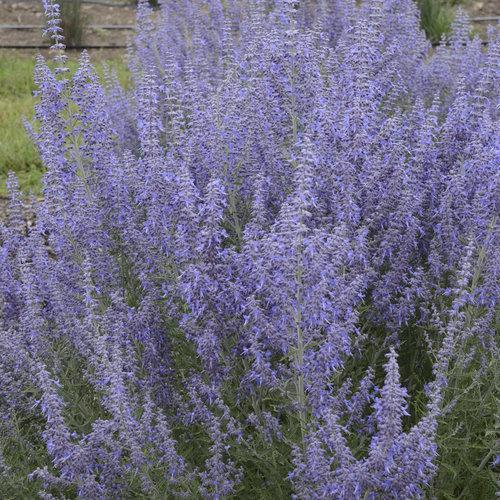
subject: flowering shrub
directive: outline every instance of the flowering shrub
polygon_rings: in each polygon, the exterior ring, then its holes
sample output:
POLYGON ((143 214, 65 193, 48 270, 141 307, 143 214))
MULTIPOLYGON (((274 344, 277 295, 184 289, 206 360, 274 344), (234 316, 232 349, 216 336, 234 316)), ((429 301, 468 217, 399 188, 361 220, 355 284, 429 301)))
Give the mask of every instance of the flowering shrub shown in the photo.
MULTIPOLYGON (((498 287, 495 185, 498 181, 498 38, 492 31, 485 51, 478 39, 469 40, 467 20, 459 15, 447 43, 433 50, 420 30, 416 6, 409 0, 324 1, 264 0, 164 1, 157 13, 144 0, 138 3, 136 39, 130 49, 131 90, 120 88, 112 74, 101 84, 85 52, 74 76, 66 70, 57 4, 45 0, 48 33, 54 39, 55 64, 38 57, 35 77, 40 91, 32 134, 46 167, 43 201, 35 206, 36 224, 27 232, 23 222, 23 200, 11 176, 9 218, 0 231, 0 299, 2 444, 0 471, 6 478, 6 496, 38 491, 42 498, 333 498, 416 498, 441 494, 439 475, 445 470, 442 426, 448 430, 464 395, 491 383, 491 366, 499 352, 493 329, 498 287)), ((475 476, 494 467, 493 444, 483 444, 475 476)), ((494 490, 493 480, 481 485, 486 499, 494 490)), ((466 494, 470 485, 458 485, 455 494, 466 494)), ((494 428, 493 411, 482 419, 494 428)))

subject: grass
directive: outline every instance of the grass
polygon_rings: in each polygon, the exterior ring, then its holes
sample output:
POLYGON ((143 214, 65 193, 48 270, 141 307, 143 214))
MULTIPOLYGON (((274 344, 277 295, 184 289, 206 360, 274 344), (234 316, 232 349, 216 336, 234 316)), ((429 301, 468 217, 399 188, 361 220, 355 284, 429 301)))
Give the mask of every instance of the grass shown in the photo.
POLYGON ((65 38, 65 44, 68 46, 78 46, 82 44, 83 34, 84 28, 88 20, 87 16, 82 13, 82 0, 60 0, 62 27, 65 38))
POLYGON ((30 120, 33 115, 34 98, 32 94, 34 89, 33 76, 34 62, 29 59, 17 58, 1 55, 0 62, 0 193, 5 194, 5 180, 7 173, 11 170, 20 174, 20 180, 23 190, 27 191, 31 190, 35 192, 39 190, 42 167, 40 159, 36 150, 23 125, 23 116, 30 120))
POLYGON ((439 43, 443 36, 449 33, 455 14, 455 7, 462 3, 462 0, 417 0, 421 13, 421 27, 426 33, 428 39, 434 43, 439 43))
MULTIPOLYGON (((24 126, 24 119, 33 120, 34 108, 37 99, 32 95, 36 88, 33 79, 35 61, 33 55, 26 56, 4 52, 0 52, 0 195, 6 195, 5 183, 8 172, 13 171, 18 175, 21 189, 25 192, 31 192, 36 195, 40 193, 43 170, 43 166, 37 151, 24 126)), ((100 59, 95 63, 98 74, 103 75, 105 64, 115 69, 122 84, 128 84, 128 72, 124 60, 119 55, 111 58, 100 59)), ((77 60, 74 56, 68 64, 73 71, 77 66, 77 60)))

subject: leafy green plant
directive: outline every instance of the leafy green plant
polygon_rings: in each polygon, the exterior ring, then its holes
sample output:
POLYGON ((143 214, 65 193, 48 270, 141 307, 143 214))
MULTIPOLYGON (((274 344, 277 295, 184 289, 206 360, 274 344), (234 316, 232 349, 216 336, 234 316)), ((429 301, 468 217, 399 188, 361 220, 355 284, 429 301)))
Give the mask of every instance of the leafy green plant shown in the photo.
POLYGON ((63 30, 66 45, 72 47, 81 46, 83 39, 83 33, 87 19, 82 10, 82 0, 61 0, 61 26, 63 30))
POLYGON ((426 32, 427 36, 433 43, 437 43, 441 40, 442 36, 450 32, 450 28, 454 17, 452 5, 449 2, 441 0, 417 0, 421 11, 421 27, 426 32))
MULTIPOLYGON (((159 6, 158 0, 149 0, 149 3, 151 7, 155 7, 155 8, 159 6)), ((138 0, 135 0, 135 4, 139 3, 138 2, 138 0)))

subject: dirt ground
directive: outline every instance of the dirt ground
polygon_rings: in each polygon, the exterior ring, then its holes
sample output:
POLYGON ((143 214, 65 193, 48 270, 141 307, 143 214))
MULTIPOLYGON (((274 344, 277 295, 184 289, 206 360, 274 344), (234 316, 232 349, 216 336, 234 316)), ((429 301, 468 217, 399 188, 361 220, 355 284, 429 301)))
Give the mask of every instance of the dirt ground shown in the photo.
POLYGON ((481 1, 472 1, 466 2, 465 7, 472 17, 500 16, 500 1, 496 0, 485 0, 481 1))
MULTIPOLYGON (((0 29, 0 44, 19 45, 37 45, 41 43, 49 44, 47 40, 43 39, 41 34, 44 21, 41 0, 0 0, 0 25, 32 25, 41 26, 39 28, 24 30, 0 29)), ((100 25, 133 25, 135 21, 135 6, 131 2, 130 6, 112 6, 89 4, 83 4, 82 9, 84 18, 87 26, 100 25)), ((132 30, 104 30, 87 28, 84 32, 82 44, 87 45, 122 45, 126 43, 127 37, 132 35, 132 30)), ((127 2, 114 2, 122 5, 127 2)))
MULTIPOLYGON (((469 14, 471 18, 490 17, 496 17, 500 16, 500 0, 484 0, 480 1, 470 0, 465 3, 464 7, 469 14)), ((473 29, 482 39, 486 39, 487 35, 487 29, 489 25, 496 25, 499 21, 489 20, 487 21, 478 21, 472 22, 473 29)))
MULTIPOLYGON (((98 25, 133 25, 135 20, 135 8, 133 3, 128 0, 104 0, 105 3, 115 3, 109 6, 83 3, 83 12, 87 26, 98 25), (130 2, 128 6, 123 5, 130 2)), ((0 0, 0 25, 33 25, 42 26, 44 22, 43 14, 40 0, 0 0)), ((87 28, 84 32, 82 44, 87 45, 123 45, 132 34, 132 30, 113 30, 91 29, 87 28)), ((41 28, 26 30, 0 29, 0 44, 19 45, 37 45, 41 43, 49 44, 47 40, 43 40, 41 34, 41 28)), ((483 17, 500 16, 500 0, 466 0, 464 7, 472 17, 483 17)), ((473 24, 476 32, 482 35, 486 33, 487 22, 477 22, 473 24)))

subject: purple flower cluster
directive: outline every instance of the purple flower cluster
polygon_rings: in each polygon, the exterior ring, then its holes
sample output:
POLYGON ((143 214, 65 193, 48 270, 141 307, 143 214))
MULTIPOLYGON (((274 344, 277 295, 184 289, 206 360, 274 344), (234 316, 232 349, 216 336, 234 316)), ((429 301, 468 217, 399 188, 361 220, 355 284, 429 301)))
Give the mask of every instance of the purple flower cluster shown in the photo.
MULTIPOLYGON (((322 0, 164 0, 157 12, 140 0, 137 12, 137 36, 129 51, 132 88, 121 88, 112 74, 102 85, 85 52, 73 77, 61 78, 65 62, 59 53, 56 72, 39 56, 35 76, 39 91, 33 134, 45 166, 43 201, 36 205, 36 224, 27 231, 23 223, 23 200, 13 176, 8 180, 11 199, 8 221, 0 227, 0 402, 5 430, 21 411, 37 420, 48 458, 45 466, 31 472, 45 496, 75 494, 82 498, 223 498, 248 494, 249 481, 261 481, 264 488, 280 477, 283 495, 298 498, 416 498, 424 496, 438 468, 437 434, 451 366, 475 355, 471 339, 478 336, 482 357, 498 354, 492 326, 498 291, 497 228, 499 37, 491 30, 487 48, 468 36, 468 21, 461 16, 447 42, 433 50, 420 30, 417 9, 411 0, 326 1, 322 0), (408 331, 424 340, 433 366, 419 395, 406 390, 397 355, 408 341, 408 331), (414 397, 424 402, 417 411, 410 403, 414 397)), ((46 0, 47 30, 59 52, 63 47, 57 4, 46 0)))

